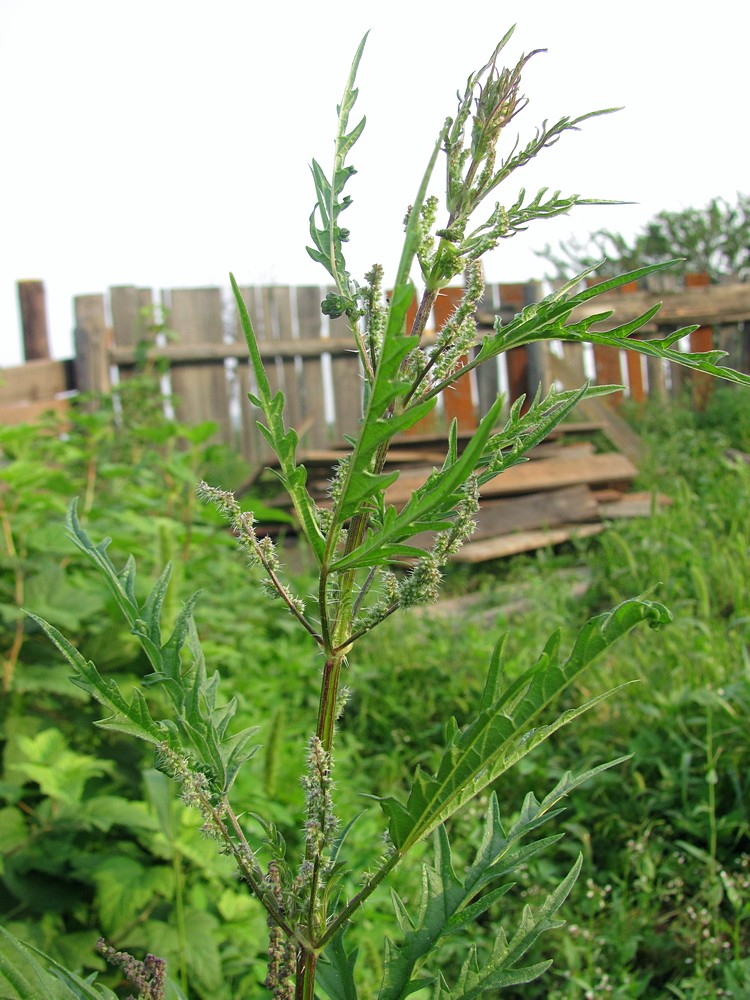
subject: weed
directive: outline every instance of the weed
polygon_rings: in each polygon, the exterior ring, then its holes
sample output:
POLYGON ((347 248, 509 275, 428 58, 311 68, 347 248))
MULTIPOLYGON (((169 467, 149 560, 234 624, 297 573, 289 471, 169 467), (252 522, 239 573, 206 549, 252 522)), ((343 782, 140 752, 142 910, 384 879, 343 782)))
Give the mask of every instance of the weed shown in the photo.
MULTIPOLYGON (((421 887, 408 898, 392 890, 397 942, 387 935, 381 962, 380 1000, 397 1000, 425 988, 441 1000, 526 985, 549 969, 549 960, 528 958, 541 935, 559 926, 558 915, 584 864, 580 853, 544 891, 527 890, 534 903, 516 915, 504 904, 518 872, 560 838, 544 828, 583 784, 626 758, 585 761, 575 775, 564 771, 540 797, 529 791, 514 812, 501 807, 495 786, 500 778, 523 768, 531 751, 586 712, 596 713, 611 690, 590 694, 578 702, 569 691, 591 663, 638 623, 658 627, 671 619, 666 607, 646 597, 630 598, 584 623, 564 653, 558 631, 511 676, 502 640, 494 647, 481 689, 466 703, 461 723, 447 716, 443 737, 429 733, 430 750, 402 795, 377 792, 385 827, 380 845, 369 845, 366 867, 354 873, 347 855, 356 836, 357 813, 342 813, 333 779, 336 725, 346 720, 347 680, 359 642, 397 612, 432 603, 439 594, 444 565, 473 532, 481 485, 516 464, 584 399, 613 391, 609 385, 537 394, 524 412, 519 400, 503 420, 503 398, 493 403, 461 451, 455 425, 449 431, 444 461, 399 511, 387 504, 384 493, 399 472, 383 472, 390 442, 429 413, 440 394, 479 365, 512 348, 551 338, 623 346, 740 383, 750 379, 718 365, 721 353, 687 354, 672 349, 684 330, 655 341, 629 339, 657 310, 606 332, 571 316, 575 307, 666 265, 640 268, 581 291, 578 279, 503 324, 500 320, 470 356, 476 337, 473 315, 483 290, 480 259, 500 242, 536 221, 567 211, 586 200, 547 192, 483 210, 483 204, 514 171, 600 111, 541 125, 530 142, 497 148, 524 105, 520 75, 534 52, 507 70, 497 65, 510 31, 458 96, 458 109, 441 130, 406 220, 404 245, 390 300, 382 294, 383 270, 376 264, 360 285, 347 270, 342 214, 352 200, 343 192, 354 170, 347 162, 365 123, 349 126, 362 40, 340 103, 332 173, 312 163, 317 200, 310 222, 311 256, 325 268, 336 286, 321 305, 325 314, 347 318, 364 376, 363 414, 358 433, 331 483, 329 507, 318 506, 306 487, 306 469, 296 461, 297 434, 284 423, 284 396, 272 393, 250 319, 236 283, 232 281, 257 388, 251 397, 316 568, 317 585, 304 599, 284 572, 279 551, 230 491, 200 483, 199 494, 225 516, 245 560, 262 574, 264 587, 301 633, 313 675, 322 677, 301 767, 302 836, 288 837, 273 816, 249 813, 234 786, 258 750, 257 731, 237 697, 219 698, 219 672, 209 674, 193 617, 197 594, 172 610, 167 597, 172 569, 167 565, 144 597, 131 557, 118 569, 109 554, 109 539, 93 542, 73 502, 66 521, 74 545, 98 570, 141 653, 144 676, 132 690, 106 676, 53 625, 30 614, 69 663, 77 686, 105 707, 101 729, 141 739, 154 753, 156 768, 178 784, 183 804, 201 815, 202 832, 235 867, 264 913, 268 928, 268 961, 263 985, 276 997, 310 1000, 321 991, 331 997, 355 998, 358 950, 349 943, 350 929, 378 889, 421 857, 421 887), (440 290, 463 273, 464 298, 431 345, 423 339, 429 314, 440 290), (426 193, 440 153, 447 161, 446 217, 438 222, 438 201, 426 193), (452 845, 449 830, 468 809, 482 832, 465 851, 452 845), (411 329, 405 318, 415 295, 411 270, 419 269, 423 286, 411 329), (413 541, 426 530, 435 536, 427 548, 413 541), (493 931, 480 940, 475 930, 489 922, 493 931)), ((109 888, 134 879, 152 896, 166 879, 173 888, 182 968, 190 964, 190 941, 216 934, 212 916, 195 905, 188 920, 179 862, 142 872, 127 859, 101 859, 93 876, 109 888)), ((70 995, 108 995, 66 972, 70 995)), ((160 953, 147 919, 138 930, 151 955, 160 953)), ((268 728, 273 754, 281 754, 278 712, 268 728)), ((127 967, 141 981, 148 966, 151 987, 153 961, 127 967)), ((61 975, 56 964, 43 971, 26 961, 36 975, 61 975)), ((5 959, 0 971, 10 981, 14 960, 5 959)), ((112 927, 123 918, 111 908, 112 927)), ((285 666, 277 649, 276 669, 285 666)))

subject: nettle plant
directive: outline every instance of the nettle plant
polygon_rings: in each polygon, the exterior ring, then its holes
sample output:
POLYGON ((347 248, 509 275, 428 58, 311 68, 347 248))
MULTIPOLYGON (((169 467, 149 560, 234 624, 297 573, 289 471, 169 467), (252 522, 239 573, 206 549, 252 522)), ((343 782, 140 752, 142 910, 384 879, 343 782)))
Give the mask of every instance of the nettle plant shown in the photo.
MULTIPOLYGON (((153 668, 137 689, 126 695, 50 624, 34 617, 73 667, 73 681, 103 704, 109 714, 98 725, 152 743, 158 767, 180 784, 184 801, 202 813, 204 832, 227 854, 267 915, 269 931, 267 989, 277 998, 357 998, 357 951, 344 938, 369 897, 425 838, 432 838, 432 859, 422 863, 421 899, 410 908, 394 893, 394 937, 385 941, 380 1000, 398 1000, 425 988, 437 1000, 467 998, 533 980, 551 964, 524 958, 542 933, 561 924, 557 915, 581 868, 581 859, 539 906, 523 908, 514 930, 499 929, 485 949, 467 944, 465 960, 449 974, 440 948, 487 914, 510 890, 514 873, 559 838, 540 832, 572 790, 618 760, 561 779, 540 802, 531 792, 504 823, 496 790, 498 779, 553 734, 599 703, 601 695, 556 715, 551 706, 593 660, 638 622, 657 627, 671 619, 664 605, 639 596, 585 623, 564 655, 559 634, 553 635, 524 671, 510 679, 504 675, 503 642, 497 643, 474 715, 462 724, 450 719, 434 774, 418 766, 407 797, 381 796, 385 840, 374 847, 368 872, 351 872, 346 863, 347 836, 356 837, 355 818, 338 816, 333 778, 337 721, 347 709, 342 675, 356 683, 356 643, 391 615, 437 599, 443 566, 473 533, 482 485, 516 464, 584 399, 612 392, 617 386, 586 386, 536 395, 524 413, 519 400, 506 412, 499 396, 462 449, 454 423, 448 434, 444 461, 398 510, 384 496, 400 472, 383 472, 390 443, 432 411, 441 392, 511 348, 554 339, 625 347, 742 383, 750 379, 718 365, 722 352, 691 354, 672 349, 687 328, 658 341, 629 339, 657 310, 657 306, 630 323, 599 332, 608 312, 580 321, 571 316, 577 306, 668 264, 640 268, 581 291, 580 277, 478 340, 474 316, 483 292, 481 259, 501 242, 534 222, 592 202, 542 190, 531 199, 522 191, 510 207, 492 201, 497 187, 533 158, 600 111, 540 126, 529 143, 498 147, 524 105, 520 76, 532 54, 523 56, 511 70, 497 64, 512 32, 507 32, 485 66, 469 77, 454 116, 445 120, 406 221, 403 249, 390 298, 384 294, 384 268, 375 264, 361 285, 348 273, 344 250, 349 234, 339 222, 351 199, 343 192, 355 169, 346 162, 366 123, 349 126, 364 39, 356 54, 340 105, 332 172, 312 163, 317 202, 310 221, 311 257, 326 269, 336 286, 321 307, 329 316, 346 316, 361 363, 363 383, 362 421, 330 484, 330 504, 319 506, 306 488, 306 469, 296 459, 298 436, 284 421, 284 395, 271 392, 250 317, 233 278, 232 283, 254 373, 260 429, 278 460, 279 476, 296 510, 300 535, 317 568, 317 593, 305 601, 290 589, 272 539, 258 535, 255 522, 230 492, 201 482, 197 492, 224 513, 243 553, 318 651, 310 660, 310 681, 320 678, 319 708, 300 769, 306 799, 301 856, 293 857, 275 825, 233 801, 231 789, 241 766, 257 752, 252 729, 232 731, 235 700, 221 703, 218 672, 208 673, 193 616, 196 597, 188 599, 166 639, 160 621, 171 570, 167 566, 142 604, 137 597, 133 559, 118 571, 107 554, 109 540, 91 542, 72 504, 67 521, 71 538, 99 569, 153 668), (452 861, 448 822, 482 792, 489 801, 472 857, 459 869, 452 861), (433 340, 424 337, 432 305, 443 288, 460 274, 466 279, 463 300, 433 340), (427 193, 439 156, 446 161, 445 205, 427 193), (155 719, 148 696, 157 687, 166 697, 168 716, 155 719), (417 292, 411 276, 418 270, 422 285, 415 321, 407 330, 407 312, 417 292), (429 548, 412 541, 428 532, 429 548)), ((111 992, 49 963, 46 970, 71 996, 111 996, 111 992)), ((150 958, 129 966, 140 997, 162 996, 163 971, 149 979, 150 958)))

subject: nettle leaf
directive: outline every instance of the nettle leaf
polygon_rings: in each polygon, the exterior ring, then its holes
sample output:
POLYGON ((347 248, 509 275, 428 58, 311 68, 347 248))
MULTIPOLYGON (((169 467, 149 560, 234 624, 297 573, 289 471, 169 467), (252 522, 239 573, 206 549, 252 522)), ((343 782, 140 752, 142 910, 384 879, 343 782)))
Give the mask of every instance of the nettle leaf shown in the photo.
POLYGON ((331 941, 325 950, 322 961, 316 967, 315 985, 323 990, 330 1000, 357 1000, 358 994, 354 979, 354 969, 359 949, 353 949, 352 953, 347 953, 344 943, 344 933, 342 929, 331 941))
POLYGON ((562 714, 548 726, 533 728, 540 715, 578 676, 597 656, 638 623, 645 621, 655 628, 670 621, 672 616, 663 605, 639 598, 626 601, 610 612, 593 618, 580 630, 571 653, 564 662, 559 659, 559 632, 553 635, 536 663, 491 703, 486 689, 496 690, 501 669, 500 652, 492 661, 479 713, 465 729, 451 731, 445 753, 434 776, 418 767, 406 806, 391 797, 381 799, 381 806, 389 820, 389 833, 395 847, 401 856, 554 732, 613 693, 608 692, 562 714))
POLYGON ((106 986, 96 983, 91 979, 83 979, 33 946, 20 941, 0 926, 0 988, 2 995, 22 1000, 117 1000, 117 995, 106 986), (8 988, 14 990, 12 994, 5 993, 8 988))
POLYGON ((569 415, 581 401, 602 396, 616 391, 622 387, 613 385, 592 386, 587 383, 579 389, 561 392, 553 387, 545 398, 541 400, 539 392, 525 413, 520 412, 525 398, 520 398, 512 405, 508 420, 502 430, 492 435, 488 442, 488 450, 481 460, 487 466, 478 476, 479 486, 483 485, 511 467, 525 461, 528 452, 547 437, 555 427, 569 415))
POLYGON ((161 685, 168 694, 176 711, 171 719, 153 720, 141 688, 135 688, 129 702, 115 682, 102 678, 93 663, 89 662, 55 628, 38 616, 30 614, 74 668, 73 682, 108 708, 113 714, 97 723, 101 728, 130 734, 158 746, 166 740, 173 749, 186 751, 196 767, 209 777, 215 791, 226 794, 241 767, 259 748, 249 741, 258 728, 248 728, 231 736, 227 728, 237 709, 237 699, 231 699, 223 705, 216 704, 220 677, 217 671, 208 679, 203 653, 193 618, 193 610, 199 594, 195 594, 184 603, 167 642, 161 646, 161 613, 170 576, 169 566, 159 577, 143 605, 139 606, 134 592, 135 564, 131 557, 119 574, 105 553, 108 540, 95 546, 78 522, 74 502, 69 515, 72 534, 77 544, 104 574, 118 598, 118 603, 153 666, 153 671, 141 680, 144 687, 161 685))
MULTIPOLYGON (((576 341, 578 340, 601 345, 630 350, 640 354, 661 359, 738 384, 750 386, 750 375, 738 371, 718 364, 721 359, 727 356, 727 352, 720 350, 701 352, 685 352, 671 349, 671 344, 696 330, 698 326, 690 326, 679 330, 662 339, 643 340, 639 339, 625 340, 630 336, 632 324, 624 324, 605 333, 594 332, 589 329, 594 317, 583 322, 566 327, 567 335, 561 339, 576 341)), ((650 318, 646 312, 638 321, 638 328, 650 318)), ((657 306, 651 313, 659 311, 657 306)))
POLYGON ((155 895, 170 900, 174 893, 174 873, 172 867, 165 865, 144 866, 131 857, 113 856, 100 859, 88 874, 97 888, 98 909, 103 931, 109 936, 115 936, 145 910, 155 895))
POLYGON ((411 383, 403 378, 401 370, 405 357, 418 346, 418 341, 403 334, 406 314, 414 295, 414 287, 408 282, 403 286, 397 286, 391 298, 385 335, 374 379, 368 388, 365 412, 346 472, 335 511, 336 521, 341 523, 357 513, 363 500, 377 492, 382 493, 398 476, 398 472, 385 476, 372 476, 378 450, 385 448, 394 435, 411 427, 434 407, 434 401, 428 401, 401 413, 397 412, 398 402, 407 394, 411 383))

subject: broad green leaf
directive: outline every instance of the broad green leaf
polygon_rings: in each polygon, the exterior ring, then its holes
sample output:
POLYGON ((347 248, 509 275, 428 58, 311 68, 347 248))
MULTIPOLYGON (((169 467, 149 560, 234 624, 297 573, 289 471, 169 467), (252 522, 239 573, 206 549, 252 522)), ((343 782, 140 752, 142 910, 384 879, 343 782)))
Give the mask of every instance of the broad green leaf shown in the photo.
POLYGON ((0 995, 11 1000, 117 1000, 116 994, 105 986, 83 979, 34 947, 23 943, 0 926, 0 995), (15 991, 11 994, 4 992, 9 988, 15 991))
POLYGON ((99 859, 89 873, 97 888, 98 908, 103 930, 108 937, 116 937, 121 928, 128 927, 141 912, 145 911, 155 896, 170 900, 174 892, 174 872, 170 866, 160 865, 144 866, 133 858, 122 856, 113 856, 99 859))
POLYGON ((331 1000, 357 1000, 358 994, 354 979, 354 968, 358 953, 356 947, 351 953, 347 953, 344 943, 344 934, 341 930, 331 941, 325 950, 322 961, 318 963, 316 970, 316 987, 320 987, 331 1000))

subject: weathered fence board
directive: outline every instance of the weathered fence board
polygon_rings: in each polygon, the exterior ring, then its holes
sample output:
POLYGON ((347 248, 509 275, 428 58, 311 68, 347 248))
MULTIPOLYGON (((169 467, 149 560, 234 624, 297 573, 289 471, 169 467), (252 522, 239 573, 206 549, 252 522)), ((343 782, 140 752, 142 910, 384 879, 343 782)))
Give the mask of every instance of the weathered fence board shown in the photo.
POLYGON ((301 392, 305 426, 303 442, 306 448, 320 448, 328 445, 330 438, 326 421, 325 394, 322 354, 320 312, 320 294, 317 288, 308 286, 296 288, 296 297, 299 337, 300 341, 315 341, 318 351, 317 355, 302 357, 302 365, 301 392))
MULTIPOLYGON (((222 440, 231 442, 233 438, 229 402, 229 388, 225 364, 220 361, 207 364, 186 364, 173 366, 170 371, 171 388, 174 398, 173 402, 176 418, 187 423, 195 424, 206 421, 217 422, 222 440)), ((169 326, 176 331, 182 343, 192 345, 221 344, 224 339, 221 290, 216 287, 186 290, 176 289, 163 294, 163 307, 168 310, 169 326)))
MULTIPOLYGON (((237 445, 253 464, 268 459, 268 446, 256 429, 257 411, 246 401, 255 384, 233 305, 219 288, 177 289, 157 294, 149 289, 124 286, 110 289, 108 299, 100 295, 78 296, 75 301, 76 331, 75 376, 66 375, 65 388, 108 391, 112 369, 118 379, 127 379, 145 357, 166 360, 178 418, 190 422, 214 420, 224 441, 237 445), (177 340, 160 343, 157 302, 166 309, 165 324, 175 331, 177 340)), ((243 287, 242 292, 259 340, 260 353, 269 364, 270 386, 285 391, 287 421, 299 428, 302 451, 331 448, 356 431, 361 412, 363 385, 359 360, 345 320, 322 317, 320 304, 327 290, 316 286, 243 287)), ((415 436, 440 432, 455 415, 462 431, 470 431, 501 389, 507 389, 509 401, 556 382, 566 387, 579 386, 584 377, 627 385, 625 393, 638 402, 648 396, 662 397, 690 383, 700 405, 702 388, 692 373, 683 374, 659 361, 611 349, 593 351, 572 343, 513 350, 464 379, 445 394, 435 412, 413 429, 415 436)), ((728 363, 747 372, 750 367, 750 285, 692 287, 662 294, 663 307, 647 335, 662 333, 693 322, 702 324, 688 345, 692 350, 719 347, 732 353, 728 363)), ((497 313, 504 323, 541 296, 538 283, 489 285, 478 313, 479 341, 491 327, 497 313)), ((0 406, 14 406, 34 387, 28 402, 39 408, 65 390, 46 382, 42 369, 27 365, 0 384, 0 406)), ((591 302, 577 311, 578 318, 613 308, 612 322, 625 323, 654 304, 657 294, 640 290, 591 302)), ((433 322, 438 327, 454 312, 462 291, 452 287, 439 296, 433 310, 433 322)), ((615 416, 607 418, 622 450, 636 459, 635 448, 615 416)), ((600 416, 613 413, 609 401, 600 404, 600 416)))
POLYGON ((23 365, 0 368, 0 424, 11 425, 35 420, 49 410, 64 412, 68 405, 67 399, 59 397, 75 388, 75 375, 72 361, 34 360, 23 365))
POLYGON ((21 318, 23 345, 23 354, 25 361, 46 360, 50 358, 46 308, 46 296, 43 282, 36 280, 26 280, 17 282, 17 287, 21 318))
POLYGON ((103 296, 98 294, 77 296, 74 306, 76 324, 74 334, 75 362, 77 385, 88 392, 99 393, 108 391, 110 387, 109 358, 111 331, 107 323, 103 296))

